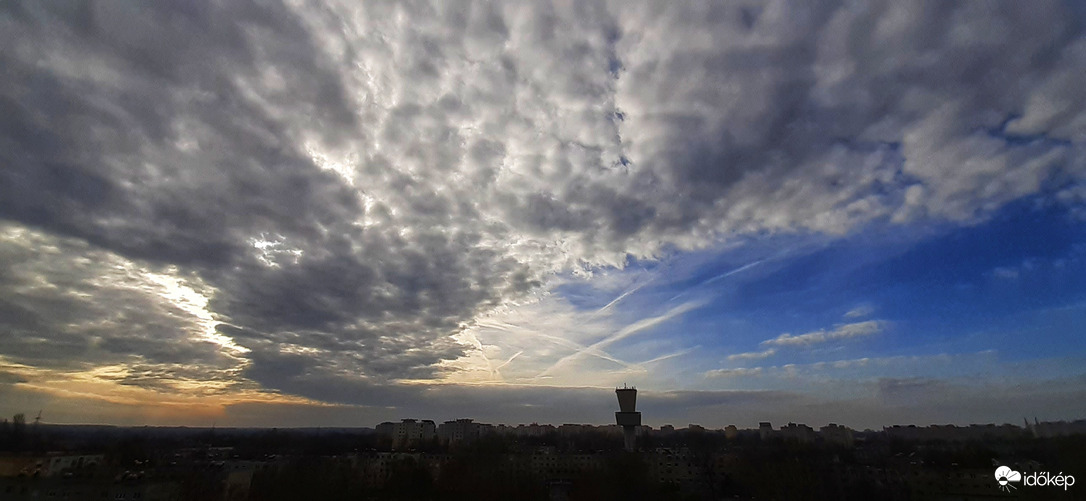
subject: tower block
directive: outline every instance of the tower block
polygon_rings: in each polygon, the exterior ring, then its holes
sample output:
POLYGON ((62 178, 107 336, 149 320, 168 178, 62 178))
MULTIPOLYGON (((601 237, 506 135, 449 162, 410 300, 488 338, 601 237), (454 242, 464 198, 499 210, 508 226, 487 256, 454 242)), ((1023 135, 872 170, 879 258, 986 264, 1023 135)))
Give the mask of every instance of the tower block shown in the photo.
POLYGON ((641 425, 641 413, 635 411, 637 390, 634 388, 627 388, 624 384, 623 388, 616 388, 616 393, 619 403, 620 411, 615 413, 616 417, 616 423, 623 428, 624 443, 626 451, 633 453, 636 449, 635 436, 636 438, 636 428, 641 425))

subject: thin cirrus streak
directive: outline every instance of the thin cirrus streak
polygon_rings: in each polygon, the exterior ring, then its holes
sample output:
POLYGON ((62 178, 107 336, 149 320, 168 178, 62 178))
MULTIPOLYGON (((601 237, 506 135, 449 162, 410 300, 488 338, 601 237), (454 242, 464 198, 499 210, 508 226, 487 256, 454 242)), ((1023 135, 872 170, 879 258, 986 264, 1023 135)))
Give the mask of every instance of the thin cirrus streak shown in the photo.
POLYGON ((606 337, 578 351, 559 359, 552 365, 540 373, 537 377, 543 377, 549 375, 558 368, 573 361, 587 353, 622 340, 639 332, 656 326, 672 318, 704 305, 704 302, 691 301, 671 308, 663 314, 658 316, 645 318, 633 323, 606 337))

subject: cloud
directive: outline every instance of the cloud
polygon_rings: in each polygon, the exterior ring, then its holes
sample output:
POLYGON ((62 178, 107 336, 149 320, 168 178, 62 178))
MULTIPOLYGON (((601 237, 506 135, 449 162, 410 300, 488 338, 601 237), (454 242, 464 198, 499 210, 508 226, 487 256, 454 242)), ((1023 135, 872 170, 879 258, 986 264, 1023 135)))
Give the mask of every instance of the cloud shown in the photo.
POLYGON ((689 311, 703 306, 704 302, 690 301, 673 307, 660 315, 643 318, 626 326, 598 341, 558 360, 552 365, 540 373, 538 377, 549 375, 558 368, 590 353, 629 337, 637 333, 657 326, 689 311))
MULTIPOLYGON (((0 6, 0 164, 0 216, 12 237, 0 242, 4 263, 22 267, 0 275, 5 357, 31 365, 74 369, 121 364, 132 370, 123 382, 141 385, 208 376, 290 393, 299 374, 383 382, 440 378, 481 349, 458 336, 498 309, 524 304, 559 273, 581 273, 713 245, 737 235, 785 230, 843 234, 866 224, 976 223, 1010 200, 1058 189, 1072 205, 1086 175, 1086 124, 1076 78, 1086 70, 1082 23, 1061 3, 919 6, 898 1, 842 7, 830 4, 704 4, 512 3, 457 5, 332 2, 325 4, 169 1, 150 3, 17 3, 0 6)), ((772 346, 791 346, 874 334, 879 328, 865 322, 771 341, 772 346)), ((578 339, 584 355, 651 326, 645 324, 602 344, 578 339)))
POLYGON ((720 378, 738 376, 749 376, 761 374, 762 370, 761 366, 752 368, 715 369, 705 372, 703 377, 710 378, 720 378))
POLYGON ((17 374, 9 372, 4 371, 0 371, 0 384, 4 385, 8 385, 27 382, 27 380, 17 374))
POLYGON ((762 345, 779 346, 806 346, 838 340, 850 339, 869 336, 879 333, 883 330, 883 322, 875 320, 840 325, 829 331, 821 330, 798 335, 793 335, 786 333, 772 339, 763 341, 762 345))
POLYGON ((876 383, 880 395, 889 398, 899 399, 904 398, 916 398, 925 395, 929 395, 937 392, 944 391, 947 384, 946 381, 940 380, 917 377, 911 378, 879 378, 876 383))
POLYGON ((776 353, 776 348, 769 348, 769 349, 757 352, 748 352, 732 354, 727 357, 728 361, 741 360, 754 360, 768 358, 776 353))
POLYGON ((846 318, 855 318, 864 317, 870 315, 874 312, 874 307, 870 305, 860 305, 847 312, 844 316, 846 318))
POLYGON ((1 360, 10 365, 77 372, 108 366, 124 367, 102 377, 130 385, 153 385, 172 392, 196 382, 201 391, 215 392, 242 385, 236 375, 246 363, 244 348, 216 332, 213 316, 207 309, 207 297, 212 289, 197 277, 187 276, 170 267, 147 268, 108 251, 98 249, 78 239, 56 237, 9 224, 0 224, 0 258, 7 266, 0 279, 0 328, 1 360))
POLYGON ((901 383, 897 386, 904 389, 909 381, 932 379, 969 381, 977 383, 1014 385, 1026 380, 1045 378, 1065 378, 1075 376, 1080 372, 1072 359, 1049 359, 1028 362, 1023 368, 1010 369, 993 350, 973 353, 876 356, 848 359, 828 360, 810 363, 793 363, 740 368, 722 368, 702 373, 706 378, 719 377, 731 377, 733 384, 743 387, 754 382, 762 389, 785 389, 823 397, 836 397, 856 393, 849 387, 881 380, 888 382, 878 390, 888 394, 895 389, 894 384, 901 383), (751 376, 758 376, 757 381, 742 380, 751 376), (996 372, 991 367, 1003 367, 996 372))

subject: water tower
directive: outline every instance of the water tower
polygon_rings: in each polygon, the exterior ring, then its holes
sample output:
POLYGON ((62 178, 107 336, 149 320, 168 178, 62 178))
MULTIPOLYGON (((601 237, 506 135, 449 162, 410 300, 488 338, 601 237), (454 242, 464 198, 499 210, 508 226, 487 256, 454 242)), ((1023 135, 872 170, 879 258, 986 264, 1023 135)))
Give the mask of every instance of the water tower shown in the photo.
POLYGON ((617 424, 623 427, 624 442, 626 451, 631 452, 635 451, 635 441, 636 427, 641 426, 641 413, 635 410, 637 389, 624 386, 621 388, 616 388, 616 393, 620 407, 620 411, 615 413, 617 424))

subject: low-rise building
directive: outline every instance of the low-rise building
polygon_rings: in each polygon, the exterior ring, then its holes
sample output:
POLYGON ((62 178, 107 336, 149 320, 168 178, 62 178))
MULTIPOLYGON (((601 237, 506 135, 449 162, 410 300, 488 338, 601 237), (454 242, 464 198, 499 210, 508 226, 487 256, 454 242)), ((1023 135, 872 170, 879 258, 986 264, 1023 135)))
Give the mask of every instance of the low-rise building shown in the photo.
POLYGON ((855 442, 853 430, 847 427, 835 424, 831 423, 819 429, 819 434, 824 441, 828 443, 852 447, 855 442))
POLYGON ((772 427, 771 422, 759 422, 759 436, 761 440, 767 440, 775 436, 775 431, 772 427))
POLYGON ((816 436, 814 430, 809 426, 802 424, 790 423, 788 425, 781 427, 780 433, 781 437, 787 440, 792 440, 807 443, 813 442, 816 436))

